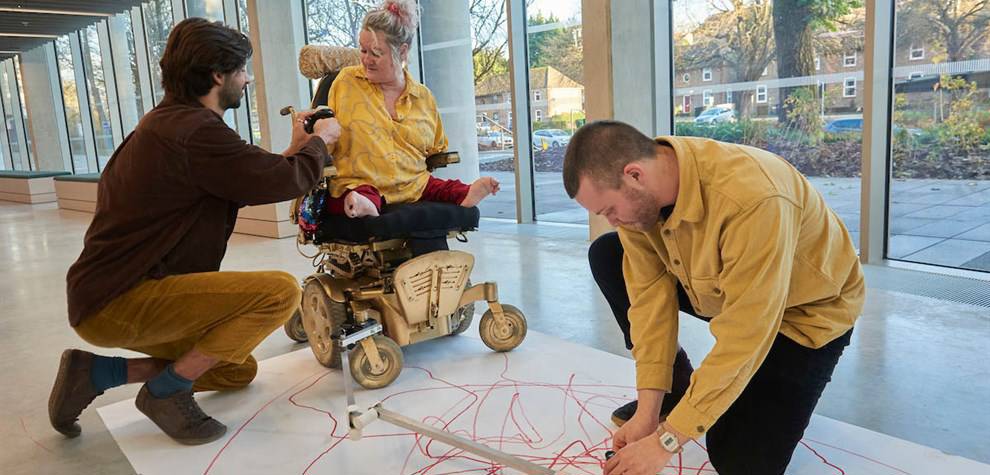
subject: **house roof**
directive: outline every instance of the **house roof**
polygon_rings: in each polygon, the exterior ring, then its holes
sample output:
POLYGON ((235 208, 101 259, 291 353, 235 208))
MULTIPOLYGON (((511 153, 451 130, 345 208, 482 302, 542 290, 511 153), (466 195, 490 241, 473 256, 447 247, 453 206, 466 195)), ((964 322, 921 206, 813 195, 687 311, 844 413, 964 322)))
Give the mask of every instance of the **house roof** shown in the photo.
MULTIPOLYGON (((566 88, 583 88, 583 85, 572 79, 553 67, 545 66, 530 69, 530 76, 529 80, 531 89, 566 88)), ((475 95, 478 96, 506 93, 510 91, 510 83, 508 73, 503 73, 488 78, 476 86, 475 95)))

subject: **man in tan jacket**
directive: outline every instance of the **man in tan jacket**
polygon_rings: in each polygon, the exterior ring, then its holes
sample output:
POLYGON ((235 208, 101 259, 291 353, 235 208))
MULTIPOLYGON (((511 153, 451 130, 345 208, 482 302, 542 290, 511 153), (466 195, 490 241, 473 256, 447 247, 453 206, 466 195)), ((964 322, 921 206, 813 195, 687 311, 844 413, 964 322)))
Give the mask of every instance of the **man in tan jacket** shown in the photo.
POLYGON ((638 401, 617 410, 612 419, 622 427, 614 435, 615 456, 605 465, 607 475, 654 474, 687 442, 705 435, 712 466, 721 474, 783 474, 843 349, 850 341, 853 324, 862 308, 866 285, 849 232, 808 180, 783 159, 764 150, 699 138, 677 137, 651 138, 622 122, 600 121, 582 127, 571 140, 564 161, 564 183, 568 194, 591 212, 603 216, 619 230, 597 239, 589 253, 593 273, 611 306, 635 358, 638 401), (708 321, 717 343, 695 371, 678 344, 678 309, 708 321))

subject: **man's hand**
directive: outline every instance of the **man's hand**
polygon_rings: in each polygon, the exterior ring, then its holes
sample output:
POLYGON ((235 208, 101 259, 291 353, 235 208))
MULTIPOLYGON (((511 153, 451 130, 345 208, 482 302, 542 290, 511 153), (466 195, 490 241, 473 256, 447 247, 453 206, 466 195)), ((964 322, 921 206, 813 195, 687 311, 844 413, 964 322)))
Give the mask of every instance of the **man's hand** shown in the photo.
MULTIPOLYGON (((659 437, 654 431, 651 436, 643 437, 626 445, 605 463, 604 475, 654 475, 665 467, 674 454, 664 449, 660 443, 659 437)), ((625 429, 633 421, 632 419, 621 428, 625 429)))
POLYGON ((291 141, 288 148, 283 153, 284 156, 294 155, 309 141, 312 136, 318 136, 328 145, 335 143, 339 137, 341 129, 339 123, 336 118, 323 119, 318 121, 314 124, 314 133, 310 134, 305 131, 303 123, 305 119, 315 113, 315 110, 310 110, 297 113, 293 123, 291 141))
POLYGON ((639 408, 633 417, 620 427, 613 436, 613 449, 617 452, 626 446, 656 433, 659 424, 658 417, 650 411, 646 411, 641 408, 639 408))
POLYGON ((314 135, 321 137, 327 145, 335 144, 341 135, 341 127, 336 117, 332 118, 318 120, 314 125, 314 135))

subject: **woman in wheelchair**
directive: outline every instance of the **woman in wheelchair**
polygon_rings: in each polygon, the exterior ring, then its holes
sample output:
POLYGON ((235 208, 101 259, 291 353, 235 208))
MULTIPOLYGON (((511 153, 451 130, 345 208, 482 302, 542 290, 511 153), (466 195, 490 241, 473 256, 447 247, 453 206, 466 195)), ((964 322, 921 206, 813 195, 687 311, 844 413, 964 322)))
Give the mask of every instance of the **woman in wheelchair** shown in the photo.
POLYGON ((499 184, 493 177, 483 177, 468 185, 456 180, 444 180, 433 177, 427 169, 426 157, 446 150, 448 143, 434 97, 425 86, 415 81, 404 67, 418 25, 418 14, 414 0, 388 0, 365 16, 359 37, 361 65, 342 68, 330 89, 327 104, 335 112, 342 128, 341 138, 329 150, 334 157, 337 175, 332 181, 327 207, 329 213, 354 218, 378 215, 385 203, 403 203, 419 201, 448 202, 471 208, 499 189, 499 184))

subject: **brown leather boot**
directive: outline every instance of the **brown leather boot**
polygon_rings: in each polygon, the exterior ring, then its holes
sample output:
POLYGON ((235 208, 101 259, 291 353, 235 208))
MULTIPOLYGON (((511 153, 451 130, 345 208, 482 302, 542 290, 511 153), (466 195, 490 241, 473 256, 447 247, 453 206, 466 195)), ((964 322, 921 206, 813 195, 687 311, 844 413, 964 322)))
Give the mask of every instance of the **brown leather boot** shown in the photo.
POLYGON ((141 389, 135 401, 136 407, 159 427, 164 432, 178 442, 187 445, 197 445, 209 443, 222 437, 228 429, 225 425, 205 414, 194 400, 192 391, 186 391, 180 392, 166 398, 155 398, 144 384, 141 389))
POLYGON ((55 381, 50 396, 48 405, 50 421, 55 430, 70 438, 77 437, 81 432, 81 428, 77 421, 81 413, 95 398, 104 393, 95 391, 90 378, 90 372, 92 364, 93 354, 82 350, 74 349, 68 349, 63 352, 55 381))

